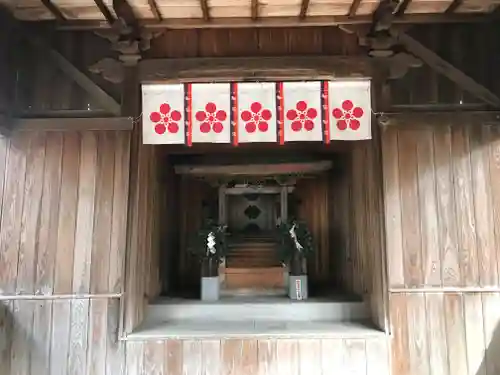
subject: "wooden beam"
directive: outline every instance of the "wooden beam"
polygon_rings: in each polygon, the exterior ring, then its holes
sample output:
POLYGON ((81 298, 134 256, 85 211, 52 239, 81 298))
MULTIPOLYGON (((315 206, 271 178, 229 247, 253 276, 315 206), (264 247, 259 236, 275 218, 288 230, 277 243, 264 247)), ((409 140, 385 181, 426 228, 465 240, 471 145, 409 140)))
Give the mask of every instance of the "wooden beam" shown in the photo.
POLYGON ((390 126, 413 127, 417 128, 421 127, 438 126, 462 126, 465 124, 475 124, 480 125, 485 124, 500 125, 500 111, 462 111, 454 110, 452 111, 418 111, 410 112, 406 111, 400 112, 391 112, 385 113, 377 119, 380 125, 390 127, 390 126))
POLYGON ((13 119, 13 131, 123 131, 130 131, 133 127, 133 119, 124 117, 107 117, 105 118, 21 118, 13 119))
POLYGON ((453 13, 462 5, 463 1, 464 0, 453 0, 453 1, 445 11, 447 14, 453 13))
POLYGON ((355 16, 360 5, 362 0, 353 0, 352 2, 348 13, 348 17, 353 17, 355 16))
POLYGON ((96 5, 99 9, 105 18, 109 25, 111 25, 115 22, 115 18, 109 9, 103 1, 104 0, 94 0, 94 1, 96 5))
POLYGON ((106 110, 115 115, 120 113, 120 104, 87 76, 78 69, 62 55, 47 44, 40 38, 34 35, 24 35, 25 39, 43 54, 46 54, 59 69, 76 83, 99 103, 106 110))
POLYGON ((200 1, 200 5, 202 10, 203 18, 204 21, 209 21, 210 19, 210 12, 208 2, 208 0, 198 0, 200 1))
POLYGON ((337 77, 371 77, 371 63, 369 58, 365 56, 340 56, 336 55, 328 56, 322 56, 265 57, 207 58, 176 58, 140 60, 139 65, 139 81, 144 82, 180 82, 193 81, 200 82, 211 81, 215 78, 221 81, 229 81, 241 79, 266 80, 298 78, 319 79, 329 79, 337 77))
POLYGON ((251 17, 254 21, 258 19, 259 13, 259 0, 252 0, 251 5, 251 17))
POLYGON ((64 21, 67 19, 66 18, 58 7, 50 0, 42 0, 43 5, 47 8, 58 21, 64 21))
POLYGON ((158 6, 155 0, 148 0, 148 3, 152 13, 157 20, 162 21, 163 19, 163 18, 160 11, 158 6))
POLYGON ((307 13, 309 6, 310 0, 302 0, 300 13, 299 15, 299 19, 303 20, 304 19, 307 17, 307 13))
MULTIPOLYGON (((302 20, 297 17, 261 17, 256 21, 250 17, 236 18, 212 18, 208 20, 190 18, 182 19, 165 19, 161 21, 149 20, 141 20, 141 27, 148 29, 190 29, 213 28, 273 28, 327 26, 358 25, 367 25, 372 24, 373 20, 372 15, 359 15, 351 17, 347 16, 309 16, 302 20)), ((393 24, 439 24, 462 23, 482 23, 488 20, 488 15, 473 13, 454 13, 452 14, 407 14, 397 17, 393 20, 393 24)), ((108 29, 112 26, 101 21, 91 20, 77 20, 57 24, 56 27, 62 30, 87 30, 108 29)), ((37 24, 44 23, 37 20, 37 24)))
POLYGON ((331 169, 332 165, 332 161, 319 161, 317 162, 305 162, 265 164, 254 164, 216 165, 179 165, 175 166, 175 172, 178 174, 201 175, 212 175, 253 176, 263 176, 280 174, 284 175, 291 174, 316 173, 322 172, 331 169))
POLYGON ((403 15, 408 7, 412 0, 403 0, 397 8, 397 10, 395 14, 398 17, 403 15))
POLYGON ((411 53, 428 65, 437 72, 445 76, 455 83, 461 88, 487 103, 495 107, 500 107, 500 98, 484 86, 478 83, 473 79, 443 59, 435 53, 407 34, 403 32, 398 33, 398 32, 391 29, 391 34, 411 53))

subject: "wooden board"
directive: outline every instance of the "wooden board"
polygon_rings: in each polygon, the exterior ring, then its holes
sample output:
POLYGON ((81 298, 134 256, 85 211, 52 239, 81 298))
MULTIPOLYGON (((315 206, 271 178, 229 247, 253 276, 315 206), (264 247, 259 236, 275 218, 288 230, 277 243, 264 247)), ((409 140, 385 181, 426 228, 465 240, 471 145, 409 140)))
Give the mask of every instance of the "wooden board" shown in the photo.
POLYGON ((12 136, 9 142, 3 144, 7 147, 0 162, 5 184, 0 235, 2 242, 0 261, 0 294, 4 297, 17 294, 36 295, 120 293, 121 289, 117 284, 123 275, 122 263, 124 247, 111 242, 112 226, 114 221, 114 235, 125 234, 125 226, 123 217, 126 213, 127 197, 122 191, 127 189, 128 181, 122 177, 128 175, 128 165, 120 161, 119 186, 114 186, 115 152, 126 157, 128 150, 128 134, 124 132, 80 133, 44 132, 23 132, 12 136), (113 267, 113 275, 110 281, 110 260, 121 262, 113 267))
POLYGON ((499 308, 500 293, 444 293, 434 294, 412 293, 392 293, 391 298, 391 311, 394 339, 392 355, 393 374, 410 375, 422 375, 439 374, 446 375, 459 374, 476 375, 495 374, 499 367, 498 356, 494 354, 498 349, 500 338, 498 327, 500 320, 499 308), (401 314, 406 309, 407 314, 401 314))
POLYGON ((415 124, 410 127, 385 129, 383 139, 384 169, 388 178, 385 182, 386 215, 390 277, 390 288, 397 290, 404 288, 426 288, 499 287, 497 233, 499 192, 494 182, 500 174, 497 165, 497 130, 489 125, 428 127, 415 124), (411 146, 419 139, 417 148, 411 146), (398 225, 400 214, 402 229, 398 225), (397 139, 398 149, 393 145, 397 139), (397 169, 395 160, 400 161, 397 169))

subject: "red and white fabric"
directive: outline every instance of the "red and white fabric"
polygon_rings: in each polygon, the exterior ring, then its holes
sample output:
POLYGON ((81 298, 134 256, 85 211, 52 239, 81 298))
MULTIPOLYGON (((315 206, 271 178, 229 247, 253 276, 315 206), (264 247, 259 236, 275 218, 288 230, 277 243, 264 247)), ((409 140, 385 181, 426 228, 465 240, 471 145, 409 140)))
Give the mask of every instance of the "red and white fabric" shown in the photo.
POLYGON ((194 84, 190 85, 189 94, 191 117, 189 127, 191 130, 191 139, 192 143, 229 143, 231 139, 230 108, 230 83, 211 83, 209 84, 194 84))
POLYGON ((143 136, 143 144, 185 144, 184 89, 183 84, 152 84, 152 85, 142 85, 143 136))
POLYGON ((328 92, 330 133, 330 140, 362 140, 371 138, 371 116, 372 118, 371 108, 370 81, 330 81, 328 84, 329 88, 328 92))
POLYGON ((282 85, 282 94, 280 100, 280 104, 283 108, 284 122, 284 142, 299 141, 323 141, 323 130, 321 118, 321 82, 317 82, 284 82, 282 85))
POLYGON ((234 89, 234 99, 236 111, 234 118, 235 130, 235 135, 236 143, 267 142, 277 142, 277 136, 276 96, 276 87, 275 83, 236 83, 234 89))

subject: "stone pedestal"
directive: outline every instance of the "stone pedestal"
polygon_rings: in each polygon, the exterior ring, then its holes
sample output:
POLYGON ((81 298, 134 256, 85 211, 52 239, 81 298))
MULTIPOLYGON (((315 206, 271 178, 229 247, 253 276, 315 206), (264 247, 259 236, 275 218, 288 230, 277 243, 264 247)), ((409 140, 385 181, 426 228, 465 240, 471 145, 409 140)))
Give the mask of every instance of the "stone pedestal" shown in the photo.
POLYGON ((214 277, 201 277, 201 301, 215 301, 219 300, 220 294, 220 281, 218 276, 214 277))

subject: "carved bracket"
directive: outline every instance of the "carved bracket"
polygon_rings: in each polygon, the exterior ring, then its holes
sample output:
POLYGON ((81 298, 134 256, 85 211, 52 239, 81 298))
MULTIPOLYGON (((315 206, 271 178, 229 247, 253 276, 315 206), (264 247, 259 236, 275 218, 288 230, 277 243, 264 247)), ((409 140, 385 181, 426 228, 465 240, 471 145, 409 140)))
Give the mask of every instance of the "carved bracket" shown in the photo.
POLYGON ((101 60, 89 67, 89 71, 96 74, 100 74, 105 79, 116 84, 123 82, 124 76, 124 67, 129 66, 136 66, 142 58, 143 52, 151 49, 151 40, 161 35, 163 31, 155 31, 130 27, 122 18, 118 18, 109 30, 99 30, 95 31, 96 35, 106 39, 111 43, 111 49, 119 53, 117 59, 107 57, 101 60))
POLYGON ((357 30, 358 38, 360 46, 366 47, 368 51, 368 55, 379 63, 387 67, 387 79, 396 79, 404 77, 410 68, 416 68, 423 65, 422 61, 414 55, 408 52, 404 46, 403 47, 395 34, 393 23, 397 13, 401 5, 401 1, 393 0, 382 0, 373 14, 373 20, 369 30, 357 30))

